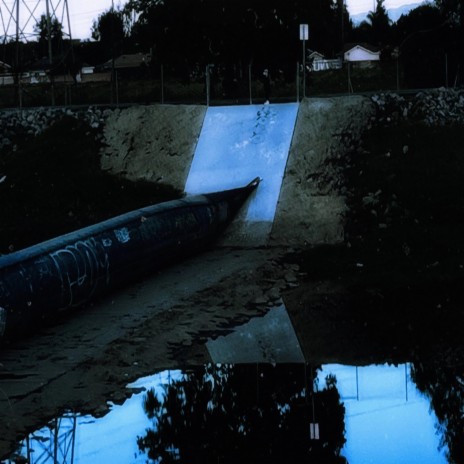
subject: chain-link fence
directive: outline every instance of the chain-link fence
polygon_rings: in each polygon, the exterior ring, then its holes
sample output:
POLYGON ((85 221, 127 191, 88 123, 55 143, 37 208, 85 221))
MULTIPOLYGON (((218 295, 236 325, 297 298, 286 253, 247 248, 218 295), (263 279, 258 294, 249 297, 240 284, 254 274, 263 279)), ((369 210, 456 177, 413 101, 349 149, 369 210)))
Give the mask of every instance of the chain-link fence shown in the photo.
MULTIPOLYGON (((289 69, 268 69, 269 74, 265 77, 264 67, 251 65, 240 69, 210 65, 187 72, 182 76, 161 65, 142 74, 133 70, 116 69, 112 72, 85 75, 79 82, 70 79, 56 78, 53 82, 31 83, 24 79, 18 84, 0 85, 0 107, 13 107, 96 105, 160 104, 192 104, 217 105, 262 103, 268 99, 272 102, 298 101, 305 96, 312 96, 369 92, 406 90, 411 87, 405 75, 405 70, 398 60, 393 60, 357 64, 345 63, 340 68, 320 71, 308 71, 304 79, 299 62, 289 69)), ((443 67, 434 71, 436 87, 456 86, 459 81, 454 69, 450 69, 445 61, 443 67)))

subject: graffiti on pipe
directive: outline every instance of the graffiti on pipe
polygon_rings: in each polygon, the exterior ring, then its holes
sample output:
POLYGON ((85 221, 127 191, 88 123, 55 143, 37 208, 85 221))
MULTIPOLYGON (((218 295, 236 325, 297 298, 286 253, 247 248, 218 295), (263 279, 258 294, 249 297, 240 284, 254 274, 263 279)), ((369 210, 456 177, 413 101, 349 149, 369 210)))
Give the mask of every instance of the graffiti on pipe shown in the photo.
POLYGON ((84 302, 93 295, 100 283, 108 285, 110 278, 110 267, 108 254, 103 244, 97 241, 93 237, 67 246, 50 254, 61 280, 63 296, 63 307, 76 306, 84 302))

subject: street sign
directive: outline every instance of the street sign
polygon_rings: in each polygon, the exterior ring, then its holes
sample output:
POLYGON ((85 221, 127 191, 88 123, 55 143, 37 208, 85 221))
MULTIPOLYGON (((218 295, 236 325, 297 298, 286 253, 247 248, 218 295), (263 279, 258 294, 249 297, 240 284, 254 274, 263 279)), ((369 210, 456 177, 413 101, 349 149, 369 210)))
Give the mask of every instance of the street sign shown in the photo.
POLYGON ((310 439, 313 440, 319 440, 320 436, 319 435, 319 424, 317 423, 310 423, 310 439))
POLYGON ((309 36, 309 29, 308 24, 300 24, 300 40, 308 40, 309 36))

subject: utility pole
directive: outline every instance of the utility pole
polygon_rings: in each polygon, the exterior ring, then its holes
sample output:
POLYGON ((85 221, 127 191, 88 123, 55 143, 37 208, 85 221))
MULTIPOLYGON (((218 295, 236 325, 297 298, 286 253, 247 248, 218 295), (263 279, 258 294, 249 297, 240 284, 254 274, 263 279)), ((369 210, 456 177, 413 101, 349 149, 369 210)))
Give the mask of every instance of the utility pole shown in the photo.
POLYGON ((20 64, 19 47, 20 41, 19 16, 20 12, 19 7, 19 0, 16 0, 16 15, 17 19, 16 24, 16 32, 15 37, 16 35, 15 54, 15 74, 14 74, 16 82, 17 96, 17 101, 21 109, 22 107, 22 98, 21 83, 20 64))
MULTIPOLYGON (((70 26, 70 18, 68 6, 68 0, 35 0, 35 8, 30 8, 31 0, 19 0, 9 1, 13 5, 9 6, 5 0, 0 0, 0 35, 4 37, 5 42, 15 42, 14 59, 14 88, 16 103, 22 108, 22 85, 21 81, 22 67, 21 45, 28 42, 31 37, 34 42, 37 38, 37 34, 33 32, 33 25, 37 23, 36 13, 40 6, 45 2, 47 31, 46 38, 48 42, 48 59, 51 68, 53 64, 52 35, 52 26, 54 21, 59 21, 65 19, 65 24, 62 24, 63 28, 63 35, 68 35, 71 46, 72 48, 72 40, 70 26)), ((52 104, 55 105, 54 82, 54 78, 53 73, 50 73, 50 78, 52 94, 52 104)))
POLYGON ((49 0, 46 0, 46 10, 47 32, 48 47, 49 67, 50 65, 49 71, 49 75, 51 86, 51 102, 52 106, 55 106, 54 84, 53 67, 53 58, 52 45, 51 24, 52 24, 50 16, 49 0))
POLYGON ((300 40, 302 41, 303 53, 302 61, 303 65, 303 98, 305 98, 306 94, 306 46, 305 44, 309 37, 309 29, 308 24, 300 24, 300 40))
POLYGON ((114 0, 112 0, 111 13, 111 23, 112 45, 112 57, 111 78, 111 101, 112 105, 114 103, 115 83, 115 58, 114 37, 114 0))

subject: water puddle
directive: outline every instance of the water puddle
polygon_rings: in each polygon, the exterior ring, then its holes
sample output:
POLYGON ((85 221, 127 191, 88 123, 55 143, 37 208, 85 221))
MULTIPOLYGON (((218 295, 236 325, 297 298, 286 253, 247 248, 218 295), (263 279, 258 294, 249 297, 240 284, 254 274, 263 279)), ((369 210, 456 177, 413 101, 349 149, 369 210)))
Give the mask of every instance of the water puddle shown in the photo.
POLYGON ((304 364, 251 364, 211 364, 183 370, 165 371, 138 380, 127 386, 137 392, 121 405, 112 405, 109 413, 99 418, 70 412, 32 433, 20 443, 14 456, 3 462, 78 463, 93 463, 97 462, 128 463, 160 462, 170 458, 183 462, 286 462, 290 455, 295 460, 321 459, 325 462, 344 462, 337 456, 342 456, 350 463, 446 463, 445 452, 438 450, 439 438, 435 432, 436 417, 430 410, 430 402, 417 389, 411 378, 411 366, 407 364, 397 366, 377 365, 358 367, 333 364, 315 367, 304 364))
POLYGON ((216 363, 248 363, 252 362, 259 363, 304 363, 304 358, 295 331, 284 304, 280 302, 277 307, 270 309, 263 317, 253 318, 247 323, 235 328, 232 333, 207 341, 206 346, 212 361, 216 363))
MULTIPOLYGON (((381 361, 363 365, 317 362, 308 359, 308 345, 315 334, 286 308, 281 299, 276 299, 273 307, 262 315, 206 341, 205 347, 211 360, 208 364, 158 372, 128 385, 131 396, 122 404, 107 403, 104 416, 96 417, 69 411, 30 434, 18 444, 16 452, 1 464, 24 462, 35 463, 70 463, 221 462, 278 463, 287 462, 290 455, 295 462, 432 464, 455 462, 462 448, 461 436, 464 383, 452 364, 444 365, 428 358, 395 365, 381 361)), ((324 349, 335 341, 328 339, 324 349)), ((347 358, 339 352, 339 359, 347 358)))

